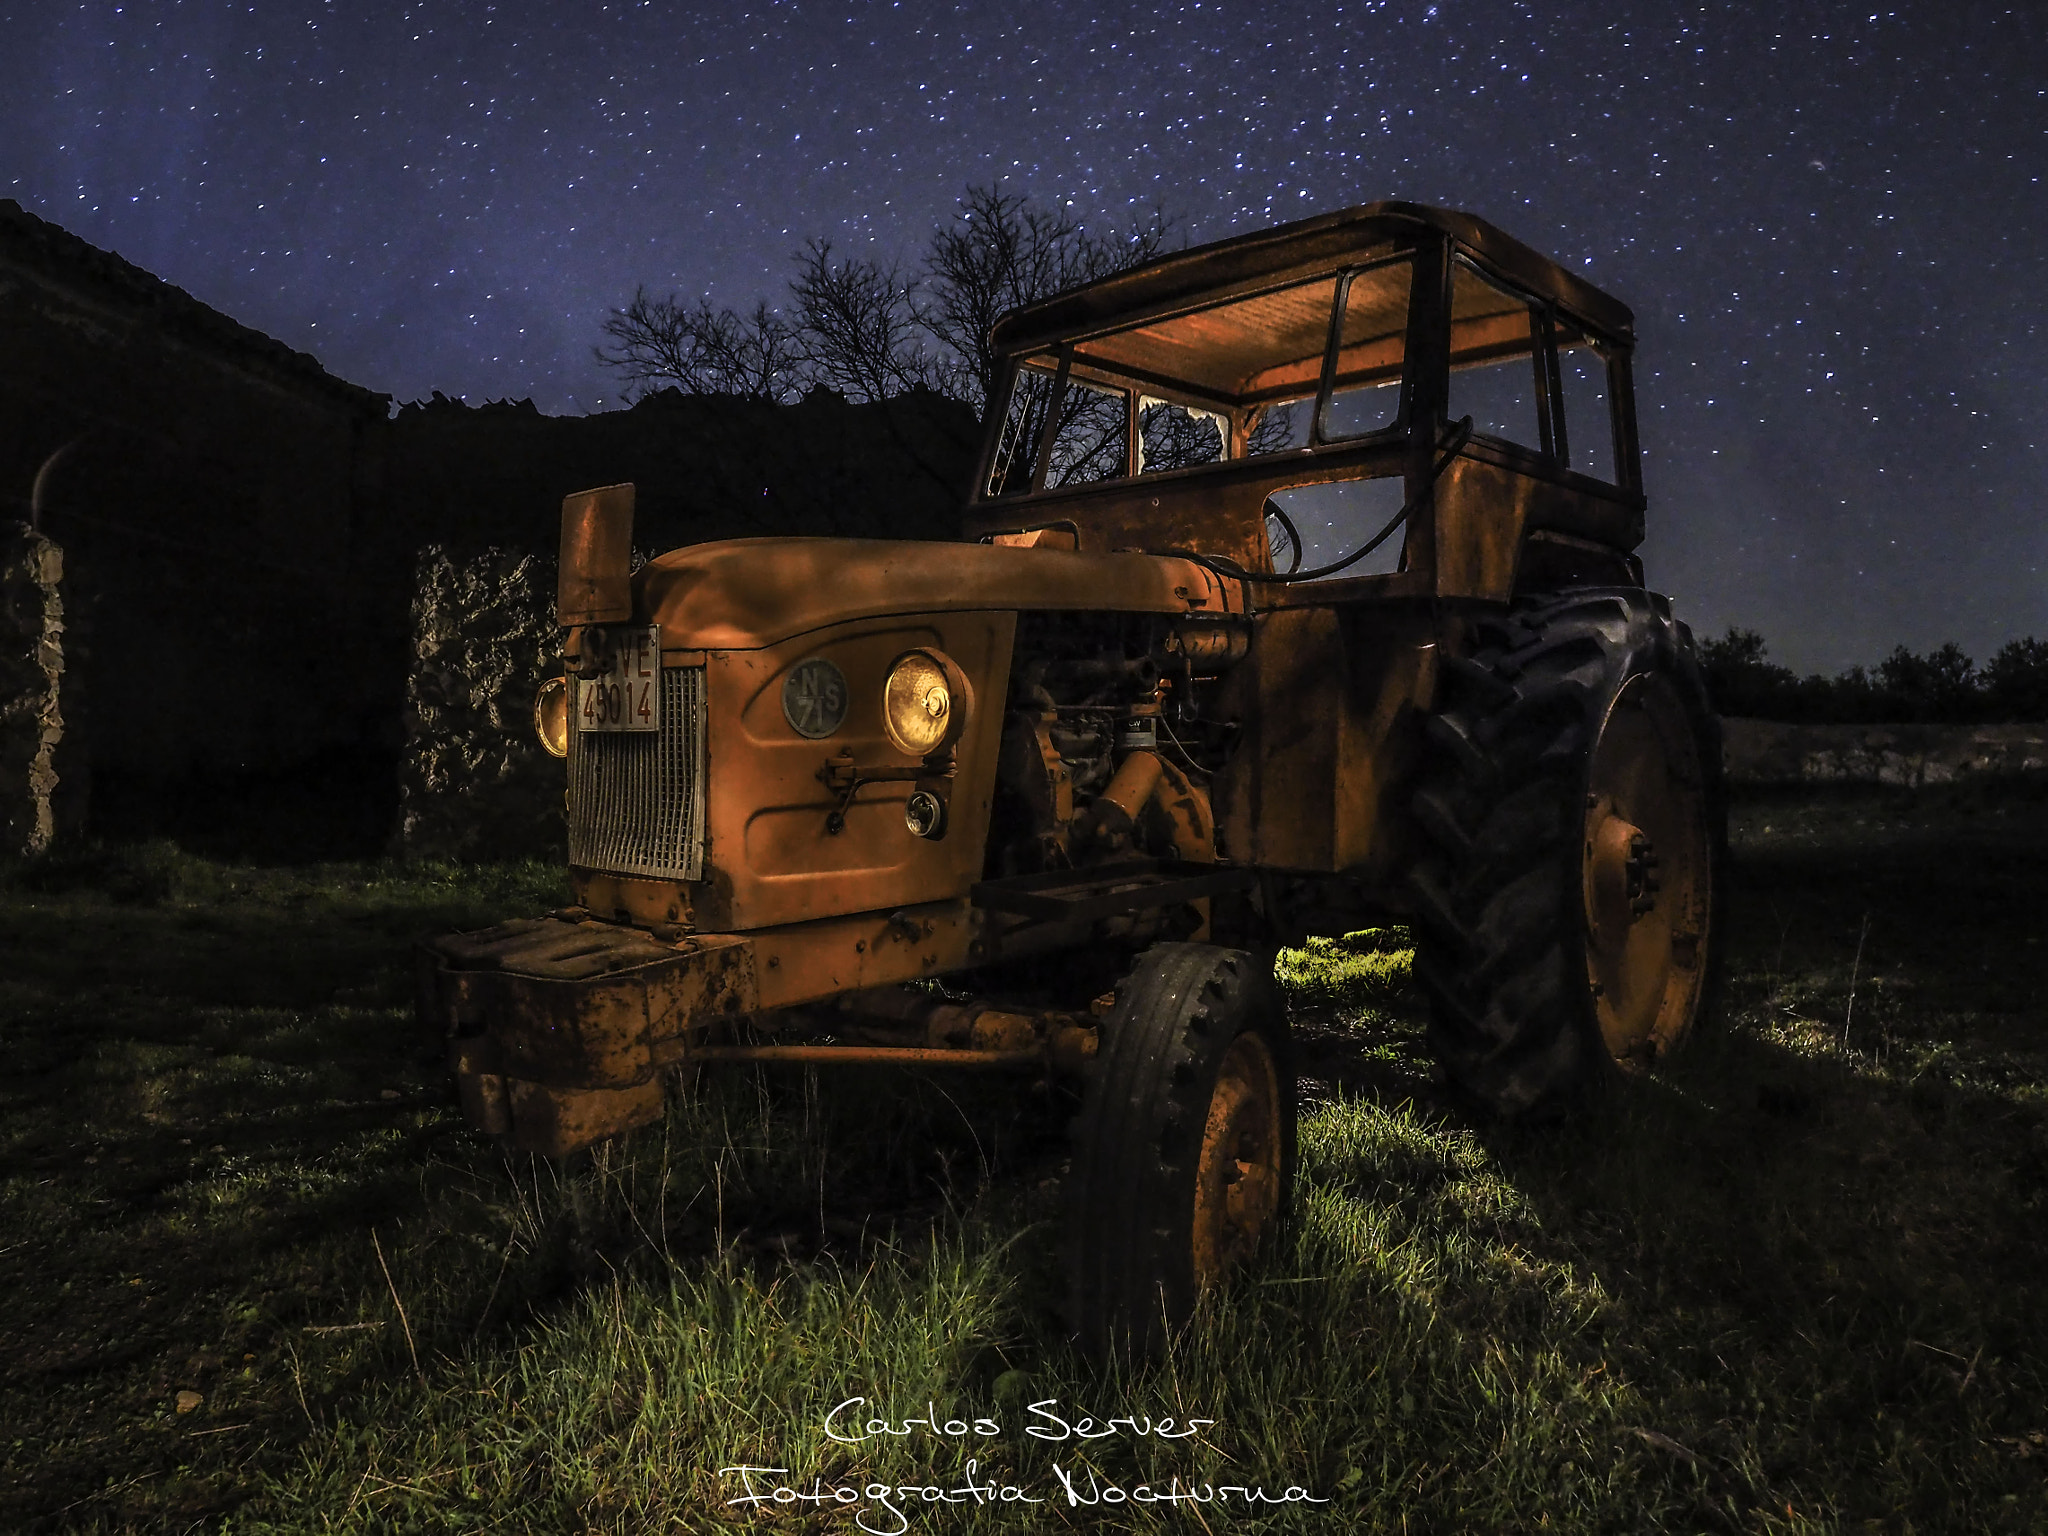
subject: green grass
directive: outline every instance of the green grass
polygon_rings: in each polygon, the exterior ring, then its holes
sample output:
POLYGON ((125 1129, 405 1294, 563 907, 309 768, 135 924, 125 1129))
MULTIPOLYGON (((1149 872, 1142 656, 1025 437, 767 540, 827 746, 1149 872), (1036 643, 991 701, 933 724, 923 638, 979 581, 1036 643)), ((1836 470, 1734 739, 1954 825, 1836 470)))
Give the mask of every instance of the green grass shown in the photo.
POLYGON ((1093 1368, 1066 1345, 1055 1250, 1064 1104, 988 1083, 861 1074, 711 1077, 680 1090, 666 1123, 569 1168, 498 1157, 466 1136, 407 1013, 410 937, 559 903, 550 869, 233 869, 153 846, 9 871, 0 892, 0 1284, 11 1303, 0 1363, 10 1417, 0 1528, 110 1531, 847 1531, 891 1528, 894 1502, 912 1530, 2015 1531, 2047 1529, 2048 1016, 2039 1000, 2048 802, 2024 789, 1762 796, 1739 803, 1725 1020, 1668 1069, 1562 1126, 1499 1126, 1471 1115, 1435 1081, 1400 930, 1379 930, 1284 955, 1305 1090, 1297 1216, 1258 1268, 1212 1299, 1169 1361, 1140 1370, 1093 1368), (1061 1474, 1078 1489, 1197 1482, 1307 1491, 1327 1504, 1072 1505, 1061 1474), (1054 1414, 1213 1420, 1192 1437, 1034 1438, 1054 1414), (856 1417, 990 1419, 993 1432, 827 1436, 832 1408, 858 1396, 856 1417), (789 1468, 754 1488, 849 1489, 855 1504, 747 1503, 737 1464, 789 1468), (1045 1502, 980 1504, 960 1492, 972 1475, 1045 1502), (867 1494, 869 1484, 951 1491, 956 1502, 867 1494))

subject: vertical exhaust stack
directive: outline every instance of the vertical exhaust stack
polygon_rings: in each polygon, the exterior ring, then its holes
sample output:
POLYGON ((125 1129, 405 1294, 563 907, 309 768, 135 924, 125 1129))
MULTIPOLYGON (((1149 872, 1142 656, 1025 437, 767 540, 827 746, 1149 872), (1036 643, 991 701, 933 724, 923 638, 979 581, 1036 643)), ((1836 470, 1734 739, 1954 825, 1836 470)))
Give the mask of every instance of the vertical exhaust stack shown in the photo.
POLYGON ((631 619, 630 560, 635 500, 635 485, 627 483, 570 494, 563 501, 557 608, 557 623, 565 629, 624 622, 631 619))

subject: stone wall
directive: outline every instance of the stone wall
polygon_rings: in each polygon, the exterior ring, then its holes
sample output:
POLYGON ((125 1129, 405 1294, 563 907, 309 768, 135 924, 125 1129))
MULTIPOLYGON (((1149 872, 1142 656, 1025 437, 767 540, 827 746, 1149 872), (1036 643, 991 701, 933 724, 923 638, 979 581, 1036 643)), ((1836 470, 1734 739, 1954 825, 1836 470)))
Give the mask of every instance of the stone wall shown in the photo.
POLYGON ((62 549, 24 523, 0 531, 0 854, 37 854, 50 848, 56 829, 57 754, 65 735, 59 687, 65 664, 63 642, 62 549))
POLYGON ((541 748, 531 722, 536 689, 559 664, 559 635, 554 623, 555 560, 527 553, 494 549, 458 560, 437 545, 421 553, 413 607, 413 661, 406 699, 407 738, 400 771, 400 848, 410 858, 465 860, 535 856, 561 859, 565 852, 565 765, 541 748))
POLYGON ((2041 771, 2048 766, 2048 724, 1944 725, 1807 725, 1734 718, 1723 720, 1724 762, 1731 783, 1875 783, 1915 787, 1973 778, 2041 771))

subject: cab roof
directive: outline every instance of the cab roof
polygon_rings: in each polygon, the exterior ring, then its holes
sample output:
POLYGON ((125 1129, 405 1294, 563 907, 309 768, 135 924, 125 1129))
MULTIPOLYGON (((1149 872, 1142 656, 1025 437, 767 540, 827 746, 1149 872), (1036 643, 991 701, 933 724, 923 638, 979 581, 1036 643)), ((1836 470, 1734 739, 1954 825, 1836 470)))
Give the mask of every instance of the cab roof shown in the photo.
POLYGON ((1160 319, 1221 300, 1345 270, 1391 256, 1431 233, 1448 236, 1455 246, 1519 289, 1556 306, 1610 342, 1633 342, 1633 314, 1625 304, 1471 213, 1389 199, 1330 213, 1161 257, 1121 273, 1012 311, 993 326, 990 340, 998 354, 1026 353, 1123 327, 1145 318, 1160 319))

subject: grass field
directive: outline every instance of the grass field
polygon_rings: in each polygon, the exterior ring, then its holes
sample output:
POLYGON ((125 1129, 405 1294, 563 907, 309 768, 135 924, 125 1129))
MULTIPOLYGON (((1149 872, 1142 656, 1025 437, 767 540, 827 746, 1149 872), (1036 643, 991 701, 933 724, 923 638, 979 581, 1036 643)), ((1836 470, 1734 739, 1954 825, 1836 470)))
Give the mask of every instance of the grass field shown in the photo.
POLYGON ((407 1012, 410 937, 559 903, 549 868, 230 867, 147 845, 0 872, 0 1456, 0 1531, 331 1531, 2015 1531, 2048 1529, 2048 955, 2048 791, 2016 788, 1750 797, 1736 806, 1731 958, 1723 1023, 1664 1073, 1563 1127, 1499 1127, 1462 1110, 1433 1081, 1398 930, 1285 955, 1305 1095, 1298 1214, 1265 1262, 1210 1305, 1170 1361, 1138 1373, 1097 1371, 1068 1351, 1056 1304, 1060 1104, 951 1078, 724 1076, 682 1091, 666 1124, 571 1168, 503 1159, 468 1138, 407 1012), (1192 1480, 1298 1502, 1139 1503, 1128 1491, 1184 1492, 1192 1480))

